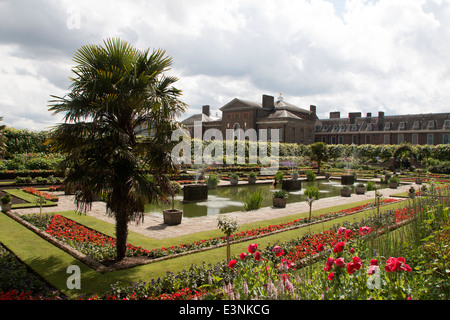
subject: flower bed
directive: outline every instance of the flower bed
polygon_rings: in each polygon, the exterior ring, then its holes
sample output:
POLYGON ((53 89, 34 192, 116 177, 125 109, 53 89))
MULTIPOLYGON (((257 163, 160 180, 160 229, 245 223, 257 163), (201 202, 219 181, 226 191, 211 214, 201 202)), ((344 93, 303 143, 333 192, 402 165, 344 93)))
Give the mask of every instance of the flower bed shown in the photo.
MULTIPOLYGON (((99 232, 81 225, 72 220, 59 215, 54 215, 47 227, 45 227, 47 233, 84 254, 98 261, 101 261, 114 258, 116 253, 115 248, 115 239, 99 232)), ((373 202, 334 212, 312 217, 311 221, 307 218, 302 218, 289 222, 241 231, 230 235, 230 241, 243 241, 294 228, 298 228, 309 223, 321 221, 355 213, 365 209, 374 207, 373 202)), ((169 247, 148 250, 139 246, 127 245, 127 256, 142 256, 152 259, 162 258, 209 248, 226 243, 226 236, 201 240, 169 247)), ((382 202, 385 204, 400 201, 395 199, 386 199, 382 202)), ((29 218, 29 223, 36 223, 29 218)))
POLYGON ((34 195, 38 197, 42 197, 46 200, 52 201, 54 202, 58 202, 59 198, 57 196, 44 192, 40 191, 35 188, 31 187, 26 187, 22 188, 22 192, 23 191, 30 194, 34 195))

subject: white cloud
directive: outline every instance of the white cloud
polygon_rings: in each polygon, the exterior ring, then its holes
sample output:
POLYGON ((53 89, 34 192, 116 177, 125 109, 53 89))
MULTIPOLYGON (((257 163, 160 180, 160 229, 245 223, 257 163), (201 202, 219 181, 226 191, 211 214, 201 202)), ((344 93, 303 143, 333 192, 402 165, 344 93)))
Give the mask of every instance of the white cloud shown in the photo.
POLYGON ((256 101, 260 100, 262 94, 284 95, 286 100, 295 103, 304 108, 311 104, 316 105, 320 117, 327 117, 330 111, 340 110, 342 114, 351 111, 372 112, 383 110, 388 114, 399 114, 448 111, 450 63, 448 59, 450 52, 450 1, 424 0, 349 0, 345 2, 336 0, 284 0, 280 1, 260 0, 217 0, 89 1, 85 0, 43 1, 16 0, 12 1, 0 1, 0 69, 2 76, 0 82, 0 112, 6 124, 39 129, 56 121, 47 111, 50 94, 62 95, 67 92, 73 53, 85 43, 101 43, 106 37, 119 36, 141 49, 162 48, 174 59, 173 73, 179 77, 178 87, 184 91, 183 100, 190 105, 188 114, 199 112, 202 105, 210 104, 213 112, 235 97, 256 101))

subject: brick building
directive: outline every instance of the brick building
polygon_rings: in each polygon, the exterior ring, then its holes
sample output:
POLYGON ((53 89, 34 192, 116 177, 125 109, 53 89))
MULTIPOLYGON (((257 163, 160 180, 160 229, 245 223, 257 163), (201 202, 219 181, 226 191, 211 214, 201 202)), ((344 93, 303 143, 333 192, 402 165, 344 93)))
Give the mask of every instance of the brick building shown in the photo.
POLYGON ((330 144, 399 144, 403 143, 436 145, 437 144, 448 144, 450 136, 450 113, 439 113, 387 116, 383 112, 379 112, 377 117, 373 117, 369 112, 364 118, 360 112, 353 112, 349 113, 347 118, 340 118, 340 112, 330 112, 329 119, 321 119, 316 122, 315 131, 315 142, 321 141, 330 144))
MULTIPOLYGON (((223 118, 215 119, 211 117, 209 104, 202 107, 202 114, 197 114, 185 119, 182 123, 190 132, 194 137, 194 122, 202 121, 202 134, 208 129, 219 129, 224 139, 226 138, 227 129, 242 129, 244 133, 249 129, 254 129, 256 133, 256 139, 260 140, 262 132, 261 129, 266 129, 278 130, 279 138, 281 142, 308 144, 314 142, 314 130, 316 122, 318 118, 316 114, 316 107, 311 105, 309 110, 303 109, 284 101, 282 94, 275 100, 273 96, 263 95, 261 103, 235 98, 220 108, 223 118)), ((271 140, 271 131, 267 130, 267 140, 271 140)))
MULTIPOLYGON (((271 95, 263 95, 261 102, 248 101, 236 98, 221 107, 222 117, 212 117, 209 104, 202 107, 202 114, 196 114, 181 122, 194 138, 194 123, 201 124, 202 136, 207 129, 216 129, 220 131, 224 140, 228 129, 242 129, 241 134, 249 129, 254 129, 257 135, 256 139, 260 139, 261 129, 272 129, 278 130, 280 141, 288 143, 308 144, 321 141, 330 144, 400 144, 404 142, 413 144, 448 144, 450 139, 450 113, 436 113, 388 116, 379 111, 377 117, 369 113, 363 117, 361 112, 350 112, 347 118, 341 118, 339 111, 330 112, 329 119, 318 119, 316 112, 316 106, 310 105, 309 110, 298 107, 285 101, 281 94, 276 100, 271 95)), ((266 139, 270 140, 270 130, 266 139)))

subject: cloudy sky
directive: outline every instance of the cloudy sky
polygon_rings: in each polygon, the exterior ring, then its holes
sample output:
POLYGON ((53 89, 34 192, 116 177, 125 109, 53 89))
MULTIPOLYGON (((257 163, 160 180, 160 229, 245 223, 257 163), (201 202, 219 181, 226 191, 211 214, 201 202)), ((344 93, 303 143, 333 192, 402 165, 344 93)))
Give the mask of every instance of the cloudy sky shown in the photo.
POLYGON ((308 110, 310 104, 316 105, 319 118, 327 118, 330 111, 339 111, 345 116, 351 111, 372 112, 384 111, 387 115, 438 112, 450 112, 450 0, 250 0, 75 0, 0 0, 0 115, 5 125, 33 130, 46 129, 58 123, 59 119, 48 111, 50 95, 61 96, 68 93, 74 52, 84 44, 100 44, 107 37, 120 37, 140 49, 163 48, 174 60, 171 73, 179 77, 177 87, 183 90, 182 100, 190 106, 185 116, 200 112, 202 105, 209 104, 213 114, 235 97, 252 101, 261 101, 262 93, 277 97, 281 91, 285 100, 308 110))

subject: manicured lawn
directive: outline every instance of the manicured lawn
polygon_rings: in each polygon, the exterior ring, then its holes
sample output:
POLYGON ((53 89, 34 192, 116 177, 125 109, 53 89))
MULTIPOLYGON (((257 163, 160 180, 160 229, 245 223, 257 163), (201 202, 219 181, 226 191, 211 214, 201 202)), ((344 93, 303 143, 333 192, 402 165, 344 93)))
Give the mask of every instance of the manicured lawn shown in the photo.
MULTIPOLYGON (((167 271, 175 272, 189 268, 190 264, 199 265, 204 262, 213 264, 226 258, 226 248, 222 247, 149 264, 102 274, 94 271, 68 254, 49 243, 21 225, 3 214, 0 214, 0 242, 16 253, 20 259, 45 278, 53 285, 68 295, 74 296, 107 290, 111 284, 120 281, 126 282, 131 281, 136 282, 140 280, 147 281, 156 278, 165 276, 167 271), (66 283, 69 274, 66 273, 67 267, 74 264, 81 267, 81 290, 67 290, 66 283)), ((334 225, 347 221, 359 220, 373 213, 373 209, 348 216, 335 219, 308 227, 283 232, 254 240, 250 240, 232 245, 231 253, 235 256, 246 250, 250 243, 257 243, 261 247, 299 237, 307 233, 316 233, 328 229, 334 225)), ((206 239, 224 236, 219 230, 214 230, 192 234, 174 238, 162 240, 152 239, 133 232, 129 232, 128 242, 135 245, 149 249, 175 245, 206 239)), ((59 213, 80 223, 111 236, 115 236, 114 225, 87 215, 81 215, 71 211, 59 213)), ((243 225, 239 228, 243 230, 285 222, 308 216, 307 211, 296 215, 243 225)), ((333 212, 363 204, 369 201, 363 201, 358 203, 354 203, 313 211, 313 216, 329 212, 333 212)), ((395 203, 383 207, 383 210, 399 207, 401 203, 395 203)))
MULTIPOLYGON (((36 196, 25 192, 19 189, 6 189, 2 191, 9 193, 14 196, 22 199, 28 202, 29 203, 13 204, 12 207, 13 209, 39 207, 37 201, 40 198, 36 196)), ((45 203, 42 204, 43 207, 56 206, 57 206, 57 203, 47 200, 44 199, 45 203)))

